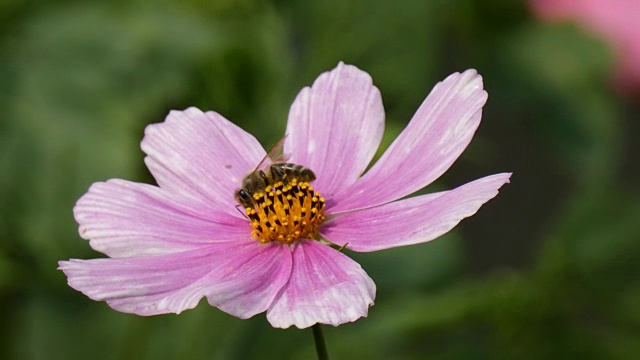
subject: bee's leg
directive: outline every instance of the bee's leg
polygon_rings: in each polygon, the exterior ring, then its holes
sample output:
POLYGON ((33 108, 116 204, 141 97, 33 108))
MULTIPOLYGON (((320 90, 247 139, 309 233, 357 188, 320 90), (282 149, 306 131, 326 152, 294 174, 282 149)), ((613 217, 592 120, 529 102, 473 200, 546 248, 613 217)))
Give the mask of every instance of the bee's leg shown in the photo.
POLYGON ((272 176, 278 180, 283 181, 286 175, 282 169, 277 165, 271 165, 270 169, 272 176))
POLYGON ((321 238, 320 241, 325 244, 338 251, 341 252, 345 249, 346 249, 349 243, 344 243, 343 245, 339 245, 330 241, 326 239, 321 238))
POLYGON ((259 173, 259 175, 263 182, 265 187, 269 185, 270 185, 269 180, 267 176, 264 171, 260 170, 259 173))

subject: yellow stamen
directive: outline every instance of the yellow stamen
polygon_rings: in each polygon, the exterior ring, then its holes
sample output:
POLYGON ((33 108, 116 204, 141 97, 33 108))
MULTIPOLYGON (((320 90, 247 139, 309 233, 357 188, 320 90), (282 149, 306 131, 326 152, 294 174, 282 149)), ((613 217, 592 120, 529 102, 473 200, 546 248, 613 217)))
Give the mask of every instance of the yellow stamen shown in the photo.
POLYGON ((295 178, 286 183, 278 182, 266 188, 264 192, 254 193, 255 207, 246 209, 246 214, 249 218, 252 229, 252 236, 262 243, 277 241, 290 245, 299 239, 317 239, 317 231, 319 226, 325 219, 324 213, 325 199, 306 182, 298 182, 295 178))

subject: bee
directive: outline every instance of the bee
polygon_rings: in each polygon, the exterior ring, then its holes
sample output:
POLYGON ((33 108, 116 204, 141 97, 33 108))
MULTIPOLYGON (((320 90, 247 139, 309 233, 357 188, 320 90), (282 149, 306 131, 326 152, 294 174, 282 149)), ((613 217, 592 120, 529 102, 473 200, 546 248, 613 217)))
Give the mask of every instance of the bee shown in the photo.
POLYGON ((274 184, 280 181, 287 183, 294 178, 302 182, 310 182, 316 179, 316 177, 312 170, 302 165, 287 162, 288 156, 282 153, 285 136, 273 146, 253 171, 244 177, 242 183, 242 187, 235 192, 235 199, 243 208, 253 208, 255 204, 254 194, 264 191, 267 186, 274 184))

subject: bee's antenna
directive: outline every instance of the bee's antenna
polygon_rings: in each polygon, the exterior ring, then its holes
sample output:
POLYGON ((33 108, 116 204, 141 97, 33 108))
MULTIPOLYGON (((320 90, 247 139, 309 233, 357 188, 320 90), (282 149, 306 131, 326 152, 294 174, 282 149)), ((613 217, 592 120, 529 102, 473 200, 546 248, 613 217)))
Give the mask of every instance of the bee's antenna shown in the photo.
POLYGON ((237 209, 235 210, 238 210, 243 216, 244 217, 247 219, 249 219, 245 213, 238 207, 242 206, 238 204, 238 206, 237 204, 235 208, 237 209))

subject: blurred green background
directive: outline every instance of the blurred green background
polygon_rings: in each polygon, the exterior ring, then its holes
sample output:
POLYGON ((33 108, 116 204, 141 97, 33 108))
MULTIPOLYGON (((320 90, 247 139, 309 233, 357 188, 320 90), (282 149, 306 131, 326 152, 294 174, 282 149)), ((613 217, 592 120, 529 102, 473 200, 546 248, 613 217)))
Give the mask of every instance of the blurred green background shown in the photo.
POLYGON ((545 24, 535 19, 523 0, 330 1, 73 1, 37 2, 20 0, 0 2, 0 237, 0 358, 5 359, 309 359, 315 357, 311 330, 271 329, 263 314, 248 320, 238 320, 202 302, 196 309, 181 314, 145 318, 116 312, 68 287, 63 273, 56 270, 58 259, 99 257, 78 234, 71 208, 92 182, 116 177, 152 183, 139 147, 146 124, 162 121, 169 110, 194 106, 219 112, 257 136, 267 148, 283 135, 289 105, 299 90, 342 60, 369 72, 382 93, 388 118, 383 148, 400 132, 434 84, 452 72, 476 67, 483 76, 489 96, 482 123, 471 145, 449 172, 427 191, 449 188, 492 173, 511 171, 515 174, 500 195, 450 233, 431 243, 374 253, 347 253, 361 263, 378 285, 377 300, 368 317, 336 328, 324 327, 330 354, 334 359, 526 359, 569 358, 636 359, 640 351, 640 223, 638 94, 622 96, 609 86, 614 60, 606 44, 571 24, 545 24))

